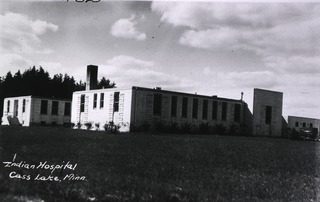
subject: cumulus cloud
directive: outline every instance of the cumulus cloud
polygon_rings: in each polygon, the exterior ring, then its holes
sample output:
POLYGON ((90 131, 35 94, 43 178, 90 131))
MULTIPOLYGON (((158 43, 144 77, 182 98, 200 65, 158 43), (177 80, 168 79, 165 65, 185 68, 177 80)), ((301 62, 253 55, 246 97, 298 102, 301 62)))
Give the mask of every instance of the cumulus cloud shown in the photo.
POLYGON ((320 30, 320 5, 315 4, 273 3, 261 3, 257 4, 249 3, 206 3, 184 2, 153 2, 152 9, 161 14, 161 20, 175 26, 180 26, 186 29, 179 40, 180 44, 197 48, 212 49, 220 49, 234 47, 246 50, 251 50, 260 55, 284 54, 291 55, 292 53, 307 54, 313 51, 320 52, 320 38, 316 37, 320 30))
POLYGON ((48 22, 40 20, 32 20, 27 16, 15 13, 9 12, 3 15, 0 15, 0 25, 1 29, 0 33, 1 41, 1 53, 19 53, 19 54, 23 53, 27 54, 42 53, 48 53, 53 52, 49 49, 41 48, 41 41, 40 36, 44 34, 48 31, 56 32, 58 30, 58 26, 48 22))
POLYGON ((26 59, 21 56, 17 54, 0 54, 0 77, 4 76, 8 73, 7 72, 11 71, 11 73, 14 73, 21 69, 21 67, 25 68, 26 69, 32 65, 32 63, 30 60, 26 59))
POLYGON ((118 38, 135 39, 139 41, 142 41, 146 39, 146 34, 142 32, 139 31, 136 27, 138 21, 136 20, 134 15, 133 15, 129 18, 125 18, 127 19, 122 18, 115 22, 112 26, 110 32, 112 35, 118 38))
POLYGON ((120 55, 110 59, 104 65, 100 65, 100 75, 110 79, 110 80, 115 81, 118 87, 127 87, 134 86, 153 87, 160 86, 166 89, 179 90, 184 90, 192 88, 192 82, 182 78, 176 75, 163 73, 155 68, 155 64, 151 61, 147 61, 124 55, 120 55))

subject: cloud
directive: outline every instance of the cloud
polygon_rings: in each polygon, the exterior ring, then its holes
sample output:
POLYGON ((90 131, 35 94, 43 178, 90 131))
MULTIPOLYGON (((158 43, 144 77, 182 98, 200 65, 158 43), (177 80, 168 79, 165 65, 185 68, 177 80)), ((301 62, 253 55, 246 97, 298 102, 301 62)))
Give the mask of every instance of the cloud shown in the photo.
MULTIPOLYGON (((139 41, 142 41, 146 39, 146 34, 142 32, 138 31, 138 30, 136 27, 138 21, 136 20, 134 15, 133 15, 129 18, 123 19, 120 19, 113 24, 111 28, 110 33, 114 36, 118 38, 135 39, 139 41)), ((143 16, 142 19, 143 21, 143 16)))
POLYGON ((0 25, 1 29, 0 33, 1 41, 1 53, 15 53, 19 54, 26 53, 24 54, 45 53, 51 53, 52 50, 41 47, 41 41, 40 36, 44 34, 48 31, 56 32, 58 30, 58 26, 48 22, 40 20, 32 20, 27 16, 20 14, 9 12, 3 15, 0 15, 0 25))
POLYGON ((21 66, 22 67, 26 69, 32 65, 32 61, 28 60, 17 54, 0 54, 0 77, 6 76, 7 72, 11 71, 13 74, 19 70, 21 70, 21 66))
POLYGON ((155 65, 152 61, 147 61, 124 55, 120 55, 110 59, 103 65, 99 65, 99 70, 101 77, 104 76, 109 79, 116 82, 118 87, 126 87, 135 86, 150 87, 150 88, 158 86, 165 88, 163 89, 180 90, 185 90, 194 87, 192 82, 186 79, 180 78, 179 76, 171 74, 167 74, 160 71, 156 70, 155 65))

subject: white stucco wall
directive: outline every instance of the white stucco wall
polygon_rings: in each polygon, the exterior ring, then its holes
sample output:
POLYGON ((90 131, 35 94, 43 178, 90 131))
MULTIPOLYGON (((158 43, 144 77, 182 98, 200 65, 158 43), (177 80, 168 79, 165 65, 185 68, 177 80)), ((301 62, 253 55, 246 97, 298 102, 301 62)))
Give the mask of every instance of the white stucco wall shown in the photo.
POLYGON ((30 124, 30 119, 31 113, 30 115, 31 103, 31 96, 20 96, 18 97, 12 97, 6 98, 4 99, 3 112, 2 121, 2 125, 10 125, 9 123, 8 116, 10 120, 10 118, 15 116, 17 117, 20 124, 24 126, 29 126, 30 124), (16 110, 17 110, 17 114, 14 113, 15 107, 15 102, 18 103, 16 110), (23 100, 25 100, 25 110, 23 113, 23 100), (8 112, 8 101, 10 101, 9 110, 8 112))
POLYGON ((92 123, 92 130, 104 130, 104 125, 113 121, 115 124, 120 126, 120 131, 124 132, 129 131, 130 127, 131 105, 132 93, 132 89, 123 89, 114 88, 110 89, 104 89, 84 91, 78 91, 73 93, 72 104, 72 111, 71 122, 77 125, 77 123, 81 123, 82 128, 86 128, 84 124, 87 123, 92 123), (114 104, 114 93, 119 91, 119 112, 113 112, 114 104), (81 104, 81 95, 85 96, 84 112, 80 112, 81 104), (104 93, 103 107, 100 107, 101 93, 104 93), (94 109, 94 94, 98 95, 97 96, 97 105, 94 109), (97 129, 96 124, 100 124, 97 129))

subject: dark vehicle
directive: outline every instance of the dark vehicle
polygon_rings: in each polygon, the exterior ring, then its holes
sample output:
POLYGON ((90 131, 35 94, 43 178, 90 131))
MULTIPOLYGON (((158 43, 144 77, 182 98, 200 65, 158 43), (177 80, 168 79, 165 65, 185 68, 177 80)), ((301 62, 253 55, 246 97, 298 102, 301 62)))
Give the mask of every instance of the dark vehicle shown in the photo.
POLYGON ((319 141, 318 128, 306 127, 302 127, 304 128, 300 128, 300 137, 301 139, 312 140, 319 141))

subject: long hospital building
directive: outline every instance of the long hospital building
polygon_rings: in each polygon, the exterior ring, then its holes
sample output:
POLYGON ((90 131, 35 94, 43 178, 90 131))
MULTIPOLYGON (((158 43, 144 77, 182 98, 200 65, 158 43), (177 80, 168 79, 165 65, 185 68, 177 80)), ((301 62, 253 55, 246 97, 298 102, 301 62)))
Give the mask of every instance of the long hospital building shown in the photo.
MULTIPOLYGON (((253 116, 248 108, 247 104, 241 99, 230 99, 217 97, 163 90, 160 88, 153 89, 134 86, 130 88, 118 89, 120 88, 104 89, 96 89, 97 81, 98 67, 90 64, 87 68, 87 75, 86 90, 74 92, 72 100, 72 113, 71 122, 83 125, 89 122, 103 129, 103 124, 111 122, 120 126, 120 131, 130 131, 130 125, 140 125, 146 122, 148 123, 161 122, 168 123, 173 122, 180 125, 187 122, 198 126, 202 123, 208 123, 211 125, 220 124, 224 125, 227 129, 232 125, 244 125, 252 127, 253 123, 253 116)), ((257 135, 266 135, 279 136, 281 131, 277 125, 274 127, 270 125, 277 122, 277 120, 282 118, 282 93, 275 93, 275 97, 279 97, 280 101, 264 103, 264 96, 273 96, 274 92, 258 89, 254 89, 257 94, 255 108, 259 109, 259 115, 256 115, 254 126, 255 126, 257 135), (263 117, 260 116, 261 113, 264 113, 263 117)))

